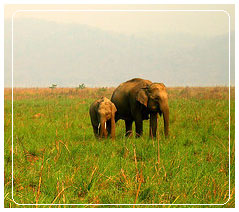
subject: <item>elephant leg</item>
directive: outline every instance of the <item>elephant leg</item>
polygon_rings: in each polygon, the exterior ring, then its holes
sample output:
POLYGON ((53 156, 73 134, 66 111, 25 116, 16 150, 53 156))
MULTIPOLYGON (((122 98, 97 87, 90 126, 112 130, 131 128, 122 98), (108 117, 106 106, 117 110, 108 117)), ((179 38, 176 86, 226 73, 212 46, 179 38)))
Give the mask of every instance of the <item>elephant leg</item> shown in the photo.
POLYGON ((140 120, 136 120, 135 122, 136 130, 136 137, 140 137, 143 133, 143 121, 141 118, 140 120))
POLYGON ((106 125, 107 132, 108 134, 108 138, 111 134, 111 121, 109 120, 107 120, 106 125))
POLYGON ((157 113, 151 113, 150 116, 150 125, 149 129, 150 131, 149 133, 150 137, 156 137, 157 127, 157 120, 158 116, 157 113))
POLYGON ((132 135, 132 125, 133 121, 131 120, 125 120, 126 131, 126 135, 124 136, 129 137, 133 136, 132 135))
POLYGON ((98 126, 93 126, 93 130, 95 137, 95 138, 99 138, 99 131, 98 126))

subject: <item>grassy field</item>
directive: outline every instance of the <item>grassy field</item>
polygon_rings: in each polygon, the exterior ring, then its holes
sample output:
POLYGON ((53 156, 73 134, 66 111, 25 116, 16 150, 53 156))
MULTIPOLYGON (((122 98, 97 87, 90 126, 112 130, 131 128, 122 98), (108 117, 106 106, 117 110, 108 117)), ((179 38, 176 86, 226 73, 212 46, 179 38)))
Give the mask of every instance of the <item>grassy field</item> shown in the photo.
POLYGON ((5 107, 4 127, 5 131, 4 158, 5 207, 134 207, 133 205, 96 205, 101 204, 163 204, 161 205, 136 205, 135 207, 235 207, 235 107, 234 88, 231 89, 230 120, 230 167, 229 163, 229 103, 228 88, 224 87, 193 88, 186 87, 182 88, 168 88, 170 113, 170 135, 168 139, 164 138, 162 116, 158 122, 159 127, 157 139, 153 140, 148 138, 149 121, 144 121, 144 133, 141 139, 125 138, 124 122, 121 120, 116 123, 116 140, 105 139, 99 141, 94 138, 89 116, 89 105, 97 98, 104 96, 110 98, 114 88, 87 88, 83 89, 65 88, 56 88, 14 89, 13 148, 12 144, 12 120, 11 89, 5 89, 5 107), (12 161, 13 163, 13 182, 14 202, 12 199, 12 161), (223 205, 177 205, 179 204, 225 204, 223 205), (228 202, 229 194, 229 169, 230 171, 230 199, 228 202), (78 204, 92 204, 90 205, 76 205, 78 204))

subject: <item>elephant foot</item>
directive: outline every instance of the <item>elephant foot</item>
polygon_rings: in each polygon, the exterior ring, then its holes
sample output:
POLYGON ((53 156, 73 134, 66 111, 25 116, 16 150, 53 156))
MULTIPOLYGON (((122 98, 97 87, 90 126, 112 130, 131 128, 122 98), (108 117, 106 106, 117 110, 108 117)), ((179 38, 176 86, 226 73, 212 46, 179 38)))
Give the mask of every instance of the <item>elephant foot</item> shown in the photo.
POLYGON ((133 134, 131 130, 130 130, 126 132, 125 137, 130 138, 134 135, 133 134))
POLYGON ((136 138, 140 138, 142 135, 142 133, 136 133, 136 138))

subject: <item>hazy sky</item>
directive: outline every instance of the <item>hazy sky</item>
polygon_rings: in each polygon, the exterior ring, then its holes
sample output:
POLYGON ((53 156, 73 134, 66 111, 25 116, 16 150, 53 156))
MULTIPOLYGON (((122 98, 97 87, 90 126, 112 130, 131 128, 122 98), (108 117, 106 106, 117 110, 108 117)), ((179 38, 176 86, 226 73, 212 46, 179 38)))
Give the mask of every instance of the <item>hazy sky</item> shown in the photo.
MULTIPOLYGON (((133 34, 153 32, 160 33, 170 33, 177 32, 182 33, 196 34, 200 36, 213 36, 227 33, 229 20, 227 13, 220 11, 217 12, 213 11, 202 11, 198 12, 192 11, 175 11, 171 12, 167 11, 155 12, 86 12, 72 11, 57 12, 49 11, 50 12, 33 11, 23 12, 25 11, 15 13, 14 19, 25 17, 31 17, 49 20, 64 23, 76 23, 88 25, 106 30, 113 31, 125 34, 133 34)), ((127 10, 131 9, 132 10, 138 9, 139 10, 145 9, 152 10, 224 10, 230 13, 230 17, 234 17, 234 10, 232 5, 7 5, 5 8, 5 18, 11 18, 15 11, 22 10, 95 10, 103 10, 101 9, 110 10, 121 10, 119 9, 127 10)), ((231 22, 234 22, 233 18, 231 18, 231 22)), ((234 24, 232 24, 231 29, 233 29, 234 24)))
MULTIPOLYGON (((56 83, 61 86, 73 86, 83 82, 91 86, 114 86, 121 82, 134 77, 140 77, 165 83, 170 86, 193 85, 226 85, 228 81, 228 43, 229 17, 231 22, 230 29, 234 32, 234 5, 224 5, 219 5, 5 5, 5 14, 6 23, 5 44, 5 83, 11 84, 11 20, 13 16, 14 26, 14 80, 15 86, 46 86, 50 83, 56 83), (97 79, 91 78, 100 72, 101 74, 97 79), (130 11, 118 11, 120 10, 132 10, 130 11)), ((234 57, 233 48, 231 48, 232 60, 234 57)), ((234 45, 233 39, 230 45, 234 45)))

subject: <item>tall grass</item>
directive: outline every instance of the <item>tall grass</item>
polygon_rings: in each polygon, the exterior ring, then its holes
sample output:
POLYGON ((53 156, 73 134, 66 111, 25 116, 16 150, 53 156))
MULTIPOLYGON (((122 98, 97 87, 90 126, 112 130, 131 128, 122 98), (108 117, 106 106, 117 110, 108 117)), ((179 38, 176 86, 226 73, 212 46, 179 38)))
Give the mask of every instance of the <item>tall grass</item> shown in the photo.
POLYGON ((14 89, 13 147, 12 148, 11 89, 5 89, 5 110, 4 125, 5 131, 4 160, 5 164, 4 179, 5 207, 133 207, 132 205, 102 205, 97 204, 163 204, 150 206, 136 205, 134 207, 180 207, 177 204, 227 204, 223 205, 186 205, 181 207, 235 207, 235 107, 234 88, 231 89, 230 134, 230 166, 229 162, 229 101, 228 88, 224 87, 200 88, 187 88, 169 88, 170 124, 170 135, 168 139, 164 138, 162 117, 158 122, 159 127, 157 139, 148 138, 149 125, 148 121, 144 121, 144 134, 140 139, 125 138, 124 122, 121 120, 116 123, 116 140, 105 139, 95 140, 88 113, 89 105, 97 98, 103 96, 110 97, 114 89, 88 88, 82 89, 64 88, 46 89, 40 88, 29 89, 19 88, 14 89), (14 202, 12 199, 12 165, 13 165, 13 192, 14 202), (64 205, 66 204, 91 204, 89 205, 64 205), (17 204, 34 204, 21 206, 17 204), (231 176, 229 183, 229 167, 231 176), (230 185, 230 201, 228 202, 230 185), (12 163, 12 150, 14 159, 12 163))

